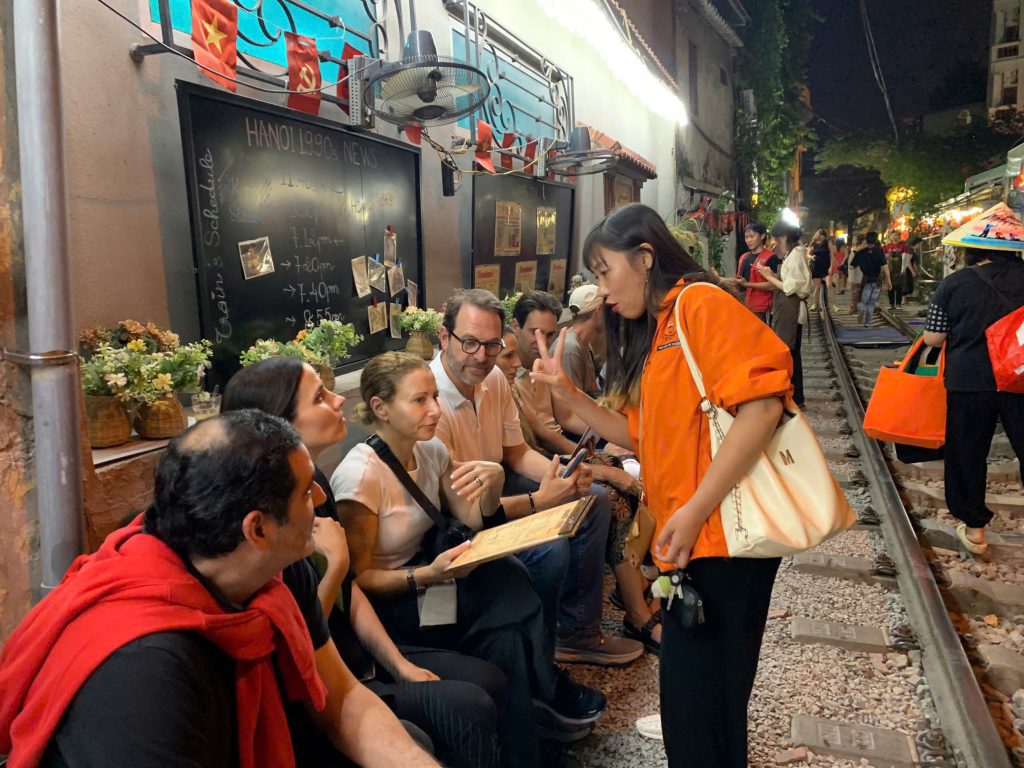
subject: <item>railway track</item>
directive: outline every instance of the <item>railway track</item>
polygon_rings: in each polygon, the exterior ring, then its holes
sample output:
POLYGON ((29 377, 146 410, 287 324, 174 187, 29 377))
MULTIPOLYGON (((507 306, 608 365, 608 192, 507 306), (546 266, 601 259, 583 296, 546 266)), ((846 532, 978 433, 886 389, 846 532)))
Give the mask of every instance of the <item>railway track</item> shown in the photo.
MULTIPOLYGON (((1023 540, 1012 501, 1021 497, 998 437, 990 472, 995 502, 1004 504, 986 557, 971 559, 961 551, 942 503, 941 465, 899 465, 890 450, 861 433, 863 408, 880 366, 901 357, 921 326, 912 311, 885 314, 874 323, 876 332, 888 325, 902 332, 883 346, 841 347, 835 336, 853 325, 843 312, 812 317, 803 348, 808 414, 831 465, 859 517, 859 525, 810 552, 784 560, 776 582, 750 709, 750 766, 957 766, 961 768, 1024 768, 1024 662, 1024 599, 1023 540)), ((649 654, 626 670, 574 666, 574 677, 605 690, 611 705, 592 735, 566 752, 569 766, 651 768, 664 766, 662 744, 638 736, 635 719, 658 712, 657 659, 649 654)), ((621 612, 606 606, 605 631, 621 632, 621 612)))

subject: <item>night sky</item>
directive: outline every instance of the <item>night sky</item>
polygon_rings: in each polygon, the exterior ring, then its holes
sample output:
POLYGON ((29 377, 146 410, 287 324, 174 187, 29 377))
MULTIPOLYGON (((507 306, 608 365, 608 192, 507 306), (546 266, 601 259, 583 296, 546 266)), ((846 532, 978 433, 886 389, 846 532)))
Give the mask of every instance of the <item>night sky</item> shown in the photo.
MULTIPOLYGON (((897 119, 922 114, 928 110, 928 96, 941 82, 950 63, 960 59, 978 61, 986 66, 991 14, 991 0, 866 0, 878 53, 897 119)), ((872 73, 862 26, 858 0, 814 0, 814 6, 825 22, 815 25, 809 64, 809 82, 813 107, 818 116, 844 130, 855 128, 877 133, 890 132, 889 124, 881 94, 872 73)))

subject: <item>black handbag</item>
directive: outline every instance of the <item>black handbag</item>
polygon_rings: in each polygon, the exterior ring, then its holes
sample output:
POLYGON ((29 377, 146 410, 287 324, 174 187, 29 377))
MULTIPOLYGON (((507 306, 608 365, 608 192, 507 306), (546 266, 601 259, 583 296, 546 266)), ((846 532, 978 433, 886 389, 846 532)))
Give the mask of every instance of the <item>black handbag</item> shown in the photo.
POLYGON ((427 497, 415 482, 387 444, 378 435, 372 435, 365 441, 389 468, 417 503, 433 522, 432 528, 424 535, 420 549, 430 563, 441 553, 473 538, 474 532, 470 527, 450 516, 443 514, 427 497))

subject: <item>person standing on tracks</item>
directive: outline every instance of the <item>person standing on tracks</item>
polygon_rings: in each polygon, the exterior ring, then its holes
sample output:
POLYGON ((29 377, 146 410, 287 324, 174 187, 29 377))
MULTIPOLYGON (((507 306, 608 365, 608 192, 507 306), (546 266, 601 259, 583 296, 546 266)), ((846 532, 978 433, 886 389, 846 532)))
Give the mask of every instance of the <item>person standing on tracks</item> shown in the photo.
POLYGON ((858 235, 851 249, 851 255, 847 262, 848 282, 848 286, 850 290, 850 309, 849 313, 853 315, 857 314, 861 295, 862 282, 862 274, 860 268, 853 265, 853 260, 859 252, 866 248, 864 235, 858 235))
POLYGON ((871 231, 867 233, 865 240, 867 246, 854 256, 850 266, 860 268, 862 276, 860 298, 858 306, 859 320, 866 328, 870 325, 880 293, 882 285, 889 282, 886 256, 878 242, 878 232, 871 231))
POLYGON ((812 256, 811 269, 813 284, 813 293, 810 310, 815 311, 822 301, 827 301, 827 283, 835 248, 827 232, 823 229, 818 229, 811 240, 810 247, 812 256))
POLYGON ((728 558, 717 505, 768 445, 791 391, 791 357, 785 344, 726 292, 701 283, 717 283, 671 234, 660 216, 648 206, 633 204, 615 210, 588 234, 583 250, 586 266, 596 274, 610 339, 623 339, 623 344, 609 344, 607 391, 602 405, 574 387, 561 365, 564 329, 550 354, 543 336, 538 334, 539 356, 532 375, 608 441, 636 447, 641 463, 647 503, 657 523, 651 552, 662 572, 686 574, 703 599, 704 622, 685 627, 682 599, 665 610, 660 659, 661 716, 668 766, 747 767, 747 708, 754 681, 773 583, 780 559, 728 558), (684 330, 711 399, 737 416, 719 451, 712 459, 709 432, 697 389, 679 343, 679 330, 684 330), (677 328, 674 305, 685 283, 699 283, 679 297, 678 315, 683 328, 677 328))
MULTIPOLYGON (((984 529, 994 515, 985 502, 987 479, 987 460, 998 418, 1020 463, 1024 482, 1024 395, 997 391, 986 339, 986 329, 1014 308, 1024 306, 1024 266, 1020 250, 968 248, 965 255, 970 266, 952 273, 939 284, 928 306, 924 343, 935 348, 946 344, 945 380, 947 406, 944 463, 945 500, 950 513, 962 522, 957 526, 957 534, 966 549, 973 554, 982 554, 987 548, 984 529)), ((1001 248, 1024 249, 1024 241, 999 240, 1001 248)), ((1024 227, 1018 223, 1019 237, 1024 238, 1024 227)), ((954 231, 942 243, 956 236, 954 231)))
POLYGON ((744 239, 750 250, 741 256, 738 265, 736 278, 725 278, 720 282, 726 285, 746 288, 744 303, 762 321, 770 324, 768 316, 772 303, 772 288, 762 276, 758 268, 766 265, 776 272, 780 262, 768 245, 768 235, 766 226, 759 222, 750 222, 744 232, 744 239))
POLYGON ((776 255, 782 261, 777 277, 766 267, 760 268, 760 273, 774 292, 772 308, 772 328, 790 350, 793 362, 792 382, 794 387, 793 399, 798 406, 803 407, 804 403, 801 346, 803 331, 808 322, 807 298, 811 291, 812 279, 806 255, 806 248, 800 244, 801 230, 780 220, 771 228, 776 244, 776 255))

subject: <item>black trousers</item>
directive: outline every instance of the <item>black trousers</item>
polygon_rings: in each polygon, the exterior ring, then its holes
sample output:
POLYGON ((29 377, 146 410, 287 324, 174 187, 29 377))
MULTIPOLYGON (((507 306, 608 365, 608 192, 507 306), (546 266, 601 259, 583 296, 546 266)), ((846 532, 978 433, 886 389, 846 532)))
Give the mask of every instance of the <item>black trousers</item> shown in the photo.
POLYGON ((803 405, 805 397, 803 382, 803 372, 801 348, 802 344, 802 338, 804 334, 806 326, 798 324, 797 329, 795 344, 790 350, 793 361, 793 370, 792 381, 794 388, 793 398, 797 405, 803 405))
POLYGON ((945 499, 950 513, 970 527, 983 528, 994 516, 985 503, 987 476, 987 458, 996 429, 997 419, 1001 421, 1013 449, 1021 463, 1022 477, 1024 482, 1024 395, 998 392, 947 392, 946 439, 944 453, 945 499))
POLYGON ((678 603, 665 613, 660 658, 660 695, 664 742, 670 768, 747 768, 747 709, 755 677, 773 584, 781 559, 703 558, 691 562, 687 569, 704 603, 705 623, 688 629, 679 624, 678 603))
POLYGON ((533 698, 549 701, 554 697, 556 681, 553 650, 545 640, 543 609, 526 568, 516 558, 506 557, 480 566, 456 582, 458 590, 458 620, 454 625, 420 628, 416 595, 369 596, 389 635, 401 646, 410 645, 450 650, 486 661, 500 669, 507 679, 504 711, 498 721, 498 734, 502 752, 502 765, 523 768, 536 765, 540 758, 538 737, 533 718, 533 698))
POLYGON ((397 681, 381 668, 377 677, 366 686, 387 703, 399 718, 412 723, 426 732, 433 744, 435 755, 449 768, 497 768, 500 764, 498 721, 505 704, 507 684, 506 676, 494 665, 477 658, 448 651, 416 647, 402 646, 402 653, 411 662, 438 675, 441 680, 419 683, 397 681))

